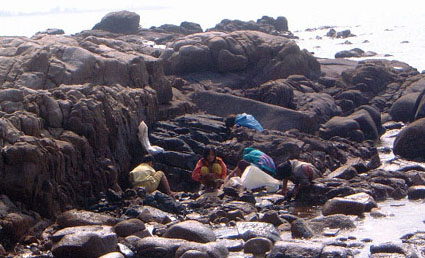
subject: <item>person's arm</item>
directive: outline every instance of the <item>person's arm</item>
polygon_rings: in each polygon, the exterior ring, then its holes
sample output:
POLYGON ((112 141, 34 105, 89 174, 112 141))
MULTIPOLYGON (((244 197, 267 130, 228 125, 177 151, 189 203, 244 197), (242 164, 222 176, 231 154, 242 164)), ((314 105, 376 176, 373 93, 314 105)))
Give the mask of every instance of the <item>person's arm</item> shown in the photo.
POLYGON ((235 176, 240 176, 240 169, 239 167, 235 167, 235 169, 231 171, 225 179, 225 183, 226 182, 231 178, 235 176))
POLYGON ((280 192, 282 195, 286 195, 288 191, 287 189, 288 179, 286 178, 285 177, 282 181, 282 188, 280 192))
POLYGON ((201 178, 200 172, 201 168, 203 165, 202 159, 198 161, 195 167, 195 168, 192 173, 192 179, 197 182, 200 182, 201 178))

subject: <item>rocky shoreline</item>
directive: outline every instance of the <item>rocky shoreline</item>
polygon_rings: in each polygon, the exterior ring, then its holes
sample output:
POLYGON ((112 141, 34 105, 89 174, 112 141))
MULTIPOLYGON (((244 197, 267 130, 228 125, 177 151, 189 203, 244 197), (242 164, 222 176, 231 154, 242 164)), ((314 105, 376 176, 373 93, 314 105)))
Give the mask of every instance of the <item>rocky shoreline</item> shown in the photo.
MULTIPOLYGON (((366 240, 357 239, 328 241, 318 240, 325 236, 338 236, 338 231, 354 228, 356 218, 368 213, 379 214, 379 202, 390 199, 425 200, 425 169, 420 166, 401 167, 393 171, 383 171, 376 146, 384 131, 408 124, 395 139, 393 152, 403 158, 423 162, 425 151, 424 96, 425 76, 407 64, 398 61, 378 60, 353 61, 342 59, 318 59, 295 44, 285 17, 272 18, 265 16, 255 22, 225 20, 204 33, 200 26, 190 22, 147 29, 139 28, 140 16, 125 11, 106 15, 93 29, 69 36, 58 30, 48 30, 30 37, 0 37, 0 138, 2 156, 0 162, 0 256, 7 257, 327 257, 357 257, 366 240), (317 181, 309 192, 302 192, 295 202, 286 202, 282 196, 261 191, 253 192, 226 186, 215 196, 205 195, 191 178, 190 174, 205 145, 214 145, 230 168, 235 166, 245 147, 256 147, 269 154, 278 163, 288 159, 297 159, 313 163, 326 176, 317 181), (128 172, 140 163, 144 150, 137 137, 137 127, 142 120, 148 125, 150 141, 166 150, 156 156, 156 168, 165 171, 173 189, 180 192, 174 200, 159 192, 148 195, 140 189, 129 189, 128 172), (227 115, 244 112, 254 115, 267 130, 261 133, 246 128, 226 129, 224 119, 227 115), (298 204, 321 207, 321 214, 310 218, 298 217, 290 211, 298 204)), ((389 243, 370 246, 370 257, 421 257, 425 255, 425 232, 413 232, 403 237, 403 244, 389 243)))

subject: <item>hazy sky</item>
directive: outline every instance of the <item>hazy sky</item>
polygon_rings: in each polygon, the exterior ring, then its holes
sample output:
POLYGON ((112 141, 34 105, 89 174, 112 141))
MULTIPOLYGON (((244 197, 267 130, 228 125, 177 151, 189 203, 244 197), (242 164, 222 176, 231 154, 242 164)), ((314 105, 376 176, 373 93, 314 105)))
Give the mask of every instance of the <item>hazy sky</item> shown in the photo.
POLYGON ((378 21, 383 17, 390 17, 402 21, 404 16, 421 15, 425 16, 420 0, 389 0, 385 1, 375 0, 360 0, 352 1, 330 0, 297 0, 293 1, 277 0, 264 0, 260 1, 246 0, 218 0, 212 1, 190 0, 121 0, 117 1, 105 0, 3 0, 0 6, 0 35, 23 35, 30 36, 37 32, 51 27, 64 29, 66 33, 73 33, 92 28, 106 14, 111 11, 127 10, 137 12, 141 17, 141 26, 147 28, 151 26, 159 26, 166 23, 179 24, 183 21, 199 22, 204 29, 212 27, 223 19, 255 20, 266 14, 271 17, 284 16, 288 18, 290 30, 303 28, 303 26, 340 25, 345 22, 348 24, 370 22, 371 16, 378 21), (322 22, 332 22, 335 24, 319 24, 322 22))
POLYGON ((254 9, 285 12, 286 9, 290 10, 294 8, 314 8, 323 9, 324 5, 330 11, 358 12, 364 9, 375 9, 378 14, 383 10, 387 9, 411 12, 419 11, 421 8, 421 0, 407 0, 403 1, 397 0, 386 0, 388 1, 370 0, 342 1, 340 0, 298 0, 294 1, 274 0, 253 1, 251 0, 217 0, 213 1, 187 0, 121 0, 117 1, 103 0, 40 0, 36 1, 32 0, 3 0, 0 9, 1 12, 16 13, 32 13, 45 12, 69 9, 82 10, 128 9, 146 8, 153 7, 162 7, 173 8, 179 10, 186 9, 192 9, 199 12, 208 13, 212 16, 224 12, 240 12, 244 10, 251 11, 254 9))

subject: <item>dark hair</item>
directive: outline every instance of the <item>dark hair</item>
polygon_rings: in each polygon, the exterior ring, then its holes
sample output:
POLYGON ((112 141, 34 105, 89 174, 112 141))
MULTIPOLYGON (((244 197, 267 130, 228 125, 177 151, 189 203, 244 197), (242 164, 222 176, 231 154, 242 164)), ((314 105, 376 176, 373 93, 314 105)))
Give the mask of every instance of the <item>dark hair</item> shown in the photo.
POLYGON ((154 160, 154 158, 151 154, 148 154, 144 155, 144 156, 142 160, 142 163, 146 163, 155 161, 154 160))
POLYGON ((207 146, 206 148, 205 146, 203 153, 203 157, 204 159, 208 159, 208 158, 210 151, 213 151, 215 158, 214 157, 214 161, 217 155, 216 150, 215 148, 211 146, 207 146))
POLYGON ((226 128, 230 129, 231 128, 235 125, 236 115, 229 115, 225 120, 225 124, 226 128))
POLYGON ((277 174, 282 178, 289 178, 291 176, 292 172, 292 166, 290 162, 291 161, 286 161, 286 162, 279 164, 277 168, 277 174))

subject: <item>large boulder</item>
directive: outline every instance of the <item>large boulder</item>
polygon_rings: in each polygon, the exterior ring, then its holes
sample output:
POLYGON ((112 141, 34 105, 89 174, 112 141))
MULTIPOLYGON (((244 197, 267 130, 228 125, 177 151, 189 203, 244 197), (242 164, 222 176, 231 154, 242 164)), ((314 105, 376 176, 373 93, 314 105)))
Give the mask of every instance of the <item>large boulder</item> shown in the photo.
POLYGON ((208 31, 221 31, 230 32, 242 30, 249 30, 260 31, 266 33, 279 35, 279 32, 283 32, 288 31, 288 22, 286 18, 282 16, 280 16, 275 19, 267 16, 263 16, 263 17, 259 19, 258 18, 256 22, 252 21, 244 22, 246 21, 224 19, 213 28, 208 29, 208 31))
POLYGON ((377 129, 378 134, 380 135, 384 133, 385 131, 385 130, 382 125, 381 116, 381 115, 380 111, 376 108, 370 105, 363 105, 359 107, 358 108, 358 109, 362 109, 367 111, 373 120, 377 129))
POLYGON ((52 235, 52 239, 53 243, 52 252, 55 257, 61 258, 74 257, 95 258, 117 250, 117 237, 110 226, 80 226, 78 227, 72 227, 63 229, 58 231, 52 235))
MULTIPOLYGON (((118 84, 134 88, 141 88, 150 84, 157 92, 159 103, 168 103, 171 99, 172 95, 170 83, 165 79, 162 67, 162 60, 143 53, 139 46, 144 42, 127 42, 82 34, 75 37, 55 36, 46 35, 40 38, 30 41, 24 38, 17 40, 17 44, 26 46, 24 51, 18 52, 11 57, 0 59, 0 83, 6 83, 3 85, 8 87, 17 86, 23 86, 33 89, 53 89, 63 84, 72 85, 90 83, 97 85, 114 85, 118 84)), ((9 51, 17 48, 5 44, 1 46, 9 51)))
POLYGON ((418 97, 421 93, 411 93, 405 95, 401 97, 393 103, 390 110, 390 114, 393 120, 396 121, 409 122, 413 117, 415 112, 416 112, 415 108, 415 104, 417 101, 418 97))
POLYGON ((360 193, 342 197, 336 197, 331 199, 326 202, 322 209, 322 212, 324 216, 335 214, 355 215, 360 216, 365 212, 370 211, 373 207, 377 207, 376 201, 369 195, 365 193, 360 193))
POLYGON ((315 113, 318 119, 320 124, 327 122, 330 119, 335 116, 338 116, 342 114, 340 106, 337 105, 337 103, 333 97, 326 93, 316 92, 311 93, 295 91, 295 96, 297 108, 296 110, 300 112, 311 112, 315 113))
POLYGON ((387 85, 395 81, 396 77, 393 71, 386 68, 384 64, 377 61, 362 61, 356 68, 352 70, 347 70, 342 73, 342 77, 347 84, 354 85, 363 84, 367 87, 364 87, 364 91, 371 92, 376 94, 383 90, 387 85))
POLYGON ((137 13, 132 12, 128 11, 121 11, 117 12, 113 12, 109 13, 102 18, 102 20, 93 27, 93 30, 103 30, 108 31, 114 33, 129 34, 133 34, 137 33, 139 27, 140 17, 137 13))
POLYGON ((181 26, 170 24, 165 24, 158 27, 154 27, 150 28, 150 30, 158 32, 166 32, 180 34, 188 35, 190 34, 199 33, 203 32, 203 31, 200 25, 196 23, 184 21, 179 25, 181 26))
POLYGON ((35 225, 36 219, 19 211, 14 208, 10 207, 5 207, 2 205, 8 205, 8 198, 2 195, 0 202, 0 206, 2 206, 0 212, 0 228, 2 229, 0 234, 2 238, 6 237, 10 242, 18 241, 22 241, 24 237, 28 232, 31 227, 35 225))
POLYGON ((335 136, 339 136, 342 137, 347 138, 354 141, 360 142, 364 140, 364 133, 360 130, 360 126, 358 122, 351 117, 347 117, 335 116, 320 127, 319 135, 325 139, 329 139, 335 136))
POLYGON ((360 109, 352 114, 346 117, 341 117, 337 116, 333 117, 323 125, 320 130, 320 135, 326 139, 336 136, 347 138, 351 140, 360 142, 364 140, 373 140, 375 141, 379 139, 379 134, 375 122, 371 116, 369 112, 363 109, 360 109))
POLYGON ((353 119, 359 124, 360 128, 364 135, 366 140, 372 140, 376 141, 379 140, 379 135, 375 122, 370 114, 367 110, 361 109, 348 116, 353 119))
POLYGON ((425 117, 410 124, 401 131, 400 132, 394 142, 393 147, 394 154, 399 155, 407 159, 422 159, 425 155, 425 117))
MULTIPOLYGON (((349 101, 354 105, 352 106, 357 107, 363 104, 366 104, 368 100, 366 98, 363 93, 359 90, 346 90, 337 95, 336 98, 340 102, 345 101, 349 101)), ((348 110, 347 110, 345 107, 345 111, 350 111, 348 110)))
POLYGON ((211 32, 192 34, 167 45, 170 49, 164 52, 160 57, 165 60, 166 74, 183 74, 202 71, 218 71, 224 73, 242 71, 249 71, 254 80, 253 82, 261 83, 271 80, 282 78, 286 78, 293 74, 301 74, 313 79, 320 77, 320 65, 312 55, 308 52, 300 49, 293 41, 283 38, 255 31, 236 31, 231 33, 217 32, 211 32))
POLYGON ((305 112, 300 112, 252 100, 225 94, 210 92, 197 92, 191 95, 192 101, 202 110, 208 113, 224 117, 232 114, 247 113, 252 115, 261 123, 264 128, 284 131, 295 128, 301 131, 311 133, 315 132, 318 128, 317 118, 314 114, 305 112), (217 103, 221 103, 218 106, 217 103))
POLYGON ((291 85, 284 79, 277 79, 279 80, 269 81, 261 85, 257 88, 253 88, 248 90, 245 94, 248 98, 254 99, 262 102, 280 106, 283 107, 293 109, 295 108, 294 99, 294 91, 291 85))
POLYGON ((425 116, 425 90, 423 90, 419 95, 416 101, 414 111, 415 113, 413 118, 412 121, 419 120, 417 119, 424 118, 425 116))

